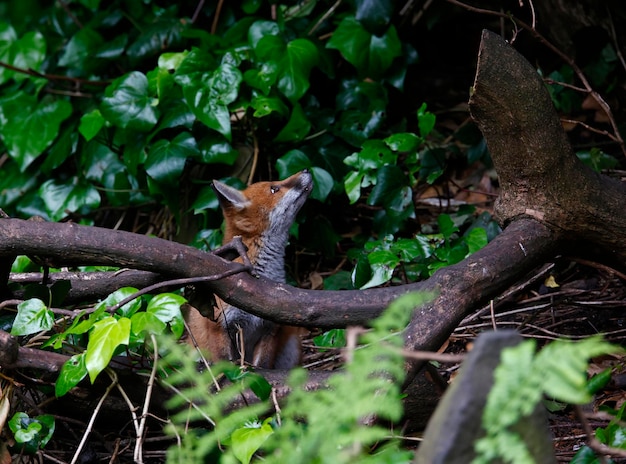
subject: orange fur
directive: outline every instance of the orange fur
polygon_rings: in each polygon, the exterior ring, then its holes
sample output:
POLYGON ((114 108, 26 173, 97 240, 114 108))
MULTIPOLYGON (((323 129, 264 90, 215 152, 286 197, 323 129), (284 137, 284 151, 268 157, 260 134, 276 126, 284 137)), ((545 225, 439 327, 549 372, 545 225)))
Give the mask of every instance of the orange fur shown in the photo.
MULTIPOLYGON (((290 228, 299 210, 310 193, 312 186, 312 175, 307 171, 302 171, 280 182, 261 182, 253 184, 241 192, 218 181, 213 183, 225 217, 224 243, 228 243, 234 236, 241 236, 256 274, 280 282, 285 282, 284 255, 290 228)), ((218 299, 213 319, 205 318, 192 307, 187 317, 189 327, 193 337, 189 337, 190 343, 194 340, 200 348, 208 352, 209 360, 228 359, 236 361, 242 358, 250 364, 265 368, 289 368, 301 363, 301 339, 303 328, 281 326, 245 312, 218 299)))

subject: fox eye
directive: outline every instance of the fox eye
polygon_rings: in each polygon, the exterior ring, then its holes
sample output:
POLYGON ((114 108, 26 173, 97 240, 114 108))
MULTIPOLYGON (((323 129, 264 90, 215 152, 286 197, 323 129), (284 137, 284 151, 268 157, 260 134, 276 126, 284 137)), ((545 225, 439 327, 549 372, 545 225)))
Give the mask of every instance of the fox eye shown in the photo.
POLYGON ((270 187, 270 192, 273 194, 279 191, 281 187, 277 186, 274 185, 270 187))

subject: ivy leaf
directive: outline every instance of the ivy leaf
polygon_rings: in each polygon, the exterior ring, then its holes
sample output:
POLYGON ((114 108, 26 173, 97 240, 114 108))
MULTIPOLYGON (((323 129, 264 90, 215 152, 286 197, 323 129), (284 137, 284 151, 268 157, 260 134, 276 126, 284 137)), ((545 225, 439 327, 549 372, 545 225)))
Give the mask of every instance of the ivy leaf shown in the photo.
POLYGON ((427 107, 426 103, 422 103, 420 107, 417 112, 418 124, 419 130, 422 137, 427 137, 432 131, 435 125, 436 120, 436 116, 431 112, 427 111, 427 107))
POLYGON ((231 436, 231 444, 235 457, 243 464, 249 464, 252 456, 261 446, 274 432, 267 419, 262 425, 258 423, 250 424, 246 427, 243 427, 234 431, 231 436))
POLYGON ((94 138, 105 124, 105 120, 101 113, 98 109, 95 109, 90 112, 83 115, 80 120, 79 131, 86 141, 89 141, 94 138))
MULTIPOLYGON (((105 311, 106 309, 116 305, 120 302, 133 294, 137 293, 137 289, 133 287, 123 287, 110 294, 103 300, 96 305, 96 311, 105 311)), ((142 306, 142 298, 136 298, 125 304, 116 311, 115 313, 124 317, 129 317, 137 312, 142 306)))
POLYGON ((130 319, 123 317, 119 319, 112 317, 108 317, 95 323, 90 335, 85 358, 85 364, 92 384, 100 372, 107 367, 114 354, 116 349, 121 345, 127 345, 129 341, 131 323, 130 319))
POLYGON ((232 147, 232 145, 219 134, 212 133, 203 138, 199 143, 200 155, 203 162, 209 164, 222 164, 233 165, 239 156, 239 152, 232 147))
POLYGON ((252 116, 260 118, 269 115, 273 113, 277 113, 282 116, 288 115, 289 111, 286 105, 282 101, 282 100, 276 97, 256 96, 251 101, 250 105, 255 110, 252 116))
POLYGON ((165 140, 159 140, 151 146, 148 155, 145 165, 146 171, 151 178, 160 183, 168 185, 177 185, 179 179, 188 158, 198 157, 200 153, 197 146, 195 138, 188 132, 182 132, 171 141, 165 140))
POLYGON ((54 324, 54 315, 40 299, 35 298, 24 301, 18 305, 18 312, 11 330, 11 334, 16 336, 27 335, 43 331, 50 330, 54 324))
POLYGON ((437 219, 438 224, 440 233, 443 235, 444 239, 450 238, 453 234, 459 230, 457 226, 456 226, 451 218, 449 214, 440 214, 437 219))
POLYGON ((135 71, 119 78, 107 87, 105 91, 105 96, 100 106, 101 113, 107 120, 116 126, 142 132, 147 132, 156 124, 159 116, 159 111, 155 105, 159 102, 148 94, 148 79, 143 73, 135 71))
MULTIPOLYGON (((11 64, 16 67, 23 69, 28 69, 39 70, 46 56, 46 44, 45 39, 39 31, 28 32, 18 39, 14 29, 11 25, 5 22, 0 22, 0 61, 11 64)), ((12 78, 19 82, 29 78, 29 76, 2 67, 0 70, 0 85, 12 78)))
POLYGON ((96 52, 105 41, 99 33, 88 27, 82 28, 72 37, 64 48, 58 64, 65 67, 77 69, 85 68, 96 54, 96 52))
POLYGON ((63 364, 55 385, 55 397, 62 397, 86 377, 88 372, 85 363, 85 352, 73 356, 63 364))
POLYGON ((72 114, 72 105, 64 100, 52 100, 44 99, 39 103, 35 97, 24 92, 20 91, 0 101, 0 135, 11 157, 19 164, 21 172, 25 170, 33 161, 39 157, 58 135, 61 123, 72 114))
POLYGON ((468 247, 469 254, 472 254, 487 245, 488 241, 487 233, 484 228, 476 227, 471 229, 468 234, 463 238, 468 247))
POLYGON ((394 58, 401 55, 401 44, 395 28, 392 26, 387 29, 386 33, 378 37, 367 31, 355 17, 349 16, 343 19, 327 44, 327 48, 337 49, 345 59, 355 67, 362 78, 368 77, 374 79, 379 79, 391 65, 394 58))
POLYGON ((286 47, 286 53, 280 64, 282 68, 278 80, 278 89, 288 98, 292 101, 297 101, 305 94, 310 85, 309 77, 311 69, 318 63, 318 54, 317 49, 313 43, 306 39, 299 38, 288 43, 286 47))
POLYGON ((94 186, 82 179, 75 177, 64 183, 51 179, 45 182, 39 189, 39 193, 44 202, 45 208, 51 221, 58 221, 64 217, 69 213, 76 212, 84 208, 91 210, 97 208, 100 204, 101 199, 100 195, 94 186))
POLYGON ((362 290, 380 285, 387 282, 392 278, 394 270, 400 261, 399 257, 394 253, 388 250, 374 250, 368 255, 368 259, 371 269, 371 278, 359 288, 362 290))
POLYGON ((28 192, 36 188, 38 184, 37 176, 33 176, 31 172, 21 172, 17 163, 10 160, 2 166, 2 176, 0 176, 0 204, 4 208, 8 208, 18 201, 28 192))
POLYGON ((310 131, 311 125, 304 112, 301 105, 295 102, 289 121, 283 128, 273 141, 279 142, 302 141, 310 131))
POLYGON ((356 19, 371 33, 378 36, 382 35, 385 31, 392 17, 394 2, 390 0, 356 0, 356 19))
POLYGON ((293 102, 298 101, 306 92, 310 86, 309 75, 311 70, 318 62, 319 58, 317 49, 311 41, 301 38, 285 43, 282 38, 274 35, 266 35, 259 40, 255 48, 258 58, 263 61, 269 61, 277 64, 277 87, 280 92, 293 102))
POLYGON ((228 105, 234 101, 237 97, 240 84, 243 78, 240 70, 229 63, 223 63, 213 72, 208 72, 198 75, 187 76, 189 82, 183 86, 184 97, 195 116, 208 127, 224 135, 228 141, 231 141, 231 125, 228 105))
POLYGON ((170 324, 172 330, 177 337, 182 336, 184 329, 183 317, 181 311, 181 306, 187 301, 182 296, 170 293, 165 293, 157 295, 151 299, 146 310, 146 313, 151 314, 164 324, 170 324))

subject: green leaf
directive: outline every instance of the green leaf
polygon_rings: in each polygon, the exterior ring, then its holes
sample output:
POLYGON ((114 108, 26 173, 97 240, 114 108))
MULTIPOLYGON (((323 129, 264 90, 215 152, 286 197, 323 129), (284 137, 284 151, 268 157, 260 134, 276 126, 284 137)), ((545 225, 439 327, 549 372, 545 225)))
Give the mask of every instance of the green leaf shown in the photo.
MULTIPOLYGON (((103 311, 116 305, 123 300, 138 292, 138 290, 133 287, 123 287, 110 294, 103 300, 96 305, 96 310, 103 311)), ((142 307, 142 298, 140 297, 132 300, 125 304, 116 311, 116 314, 125 317, 129 317, 137 312, 142 307)))
POLYGON ((270 36, 278 36, 280 33, 280 29, 278 25, 275 21, 260 20, 253 23, 248 30, 248 41, 251 47, 256 50, 259 42, 263 37, 270 36))
POLYGON ((94 57, 100 46, 104 44, 104 40, 98 32, 88 27, 85 27, 78 30, 78 32, 72 37, 64 48, 58 62, 59 66, 71 68, 85 68, 94 57))
POLYGON ((285 44, 282 38, 274 35, 266 35, 258 41, 255 50, 260 60, 274 62, 277 66, 277 87, 280 92, 293 102, 298 101, 306 92, 310 85, 309 77, 311 69, 318 63, 319 58, 317 49, 313 43, 307 39, 299 38, 285 44))
POLYGON ((472 254, 487 245, 488 241, 487 234, 484 228, 476 227, 471 229, 468 234, 463 238, 468 247, 469 254, 472 254))
POLYGON ((119 319, 112 317, 108 317, 95 323, 90 335, 85 358, 85 364, 92 384, 100 372, 107 367, 114 354, 116 349, 121 345, 127 345, 129 341, 131 323, 130 319, 123 317, 119 319))
POLYGON ((449 214, 440 214, 437 219, 438 224, 440 233, 443 235, 444 239, 448 239, 455 233, 460 229, 456 226, 451 218, 449 214))
POLYGON ((257 423, 235 430, 231 437, 231 444, 234 456, 244 464, 249 464, 253 455, 269 437, 274 433, 272 428, 267 419, 262 425, 257 423))
POLYGON ((420 133, 423 138, 427 137, 432 131, 436 122, 436 118, 434 114, 426 110, 427 106, 426 103, 423 103, 417 112, 418 121, 418 125, 420 133))
POLYGON ((23 199, 27 192, 32 191, 38 184, 38 178, 29 172, 21 172, 17 163, 9 159, 2 167, 3 176, 0 176, 0 204, 4 208, 11 207, 15 203, 23 199))
POLYGON ((370 264, 372 274, 370 280, 364 284, 359 288, 362 290, 373 287, 378 286, 391 280, 394 271, 400 260, 396 254, 387 250, 374 250, 368 256, 368 260, 370 264))
POLYGON ((105 120, 101 113, 98 109, 95 109, 90 112, 83 115, 81 119, 79 127, 79 131, 87 141, 89 141, 94 138, 105 124, 105 120))
POLYGON ((355 17, 349 16, 343 19, 327 44, 327 48, 337 49, 348 62, 355 66, 361 77, 369 77, 373 79, 379 79, 391 65, 394 58, 401 55, 401 43, 394 26, 390 26, 385 33, 379 37, 369 33, 355 17))
POLYGON ((289 120, 288 122, 279 133, 274 140, 276 142, 290 142, 303 140, 309 133, 311 125, 304 112, 301 105, 299 103, 295 103, 289 120))
POLYGON ((63 364, 55 385, 55 397, 62 397, 85 378, 88 372, 85 363, 85 352, 73 356, 63 364))
POLYGON ((342 348, 346 346, 345 329, 332 329, 317 336, 313 339, 314 343, 317 347, 324 348, 342 348))
POLYGON ((384 139, 385 144, 392 150, 398 152, 412 152, 416 150, 423 141, 423 139, 419 137, 412 133, 398 133, 390 136, 384 139))
POLYGON ((252 116, 260 118, 269 115, 273 113, 277 113, 282 116, 286 116, 290 111, 280 98, 275 97, 255 96, 251 101, 251 107, 255 110, 252 116))
POLYGON ((33 96, 20 91, 0 100, 0 135, 11 157, 19 164, 21 172, 25 170, 33 161, 39 157, 58 135, 61 123, 72 114, 72 105, 64 100, 52 100, 45 99, 40 102, 33 96))
POLYGON ((344 188, 351 204, 356 203, 359 199, 361 195, 361 184, 364 176, 361 172, 353 171, 348 174, 344 180, 344 188))
MULTIPOLYGON (((40 71, 46 56, 46 44, 45 39, 39 31, 28 32, 22 37, 19 40, 15 31, 11 25, 4 22, 0 22, 0 61, 22 69, 40 71)), ((0 84, 3 84, 12 78, 19 82, 30 78, 26 75, 0 66, 0 84)))
POLYGON ((239 152, 235 149, 232 146, 221 134, 210 133, 199 142, 200 155, 203 162, 209 164, 222 164, 233 165, 237 160, 239 156, 239 152))
POLYGON ((159 115, 159 111, 156 105, 159 101, 148 94, 148 79, 143 73, 135 71, 119 78, 107 87, 105 91, 105 96, 100 106, 100 110, 103 116, 115 126, 143 132, 149 131, 157 122, 159 115))
POLYGON ((51 438, 55 429, 55 421, 53 416, 49 415, 40 415, 34 418, 30 418, 25 412, 17 412, 9 421, 9 427, 13 433, 16 442, 22 446, 23 452, 30 454, 35 454, 39 450, 44 448, 51 438))
POLYGON ((184 97, 195 116, 208 127, 224 135, 229 142, 231 138, 231 125, 228 105, 237 99, 240 84, 243 78, 240 70, 229 63, 224 63, 212 72, 207 72, 200 75, 196 74, 187 77, 183 86, 184 97))
POLYGON ((184 329, 183 317, 181 311, 181 306, 187 301, 182 296, 170 293, 165 293, 154 296, 150 301, 146 310, 146 313, 154 315, 159 320, 166 324, 170 324, 175 335, 179 337, 182 336, 184 329))
POLYGON ((384 33, 392 17, 394 2, 390 0, 356 0, 356 19, 371 33, 375 35, 380 35, 384 33))
POLYGON ((50 330, 54 324, 54 315, 40 299, 34 298, 20 303, 17 308, 18 312, 11 330, 11 334, 16 336, 27 335, 43 331, 50 330))
POLYGON ((157 335, 162 334, 166 327, 166 324, 153 314, 145 312, 140 312, 132 315, 131 320, 131 330, 134 335, 139 335, 143 332, 150 334, 155 334, 157 335))
POLYGON ((58 221, 67 215, 68 213, 77 212, 84 208, 91 211, 100 205, 100 195, 94 186, 81 179, 74 177, 65 183, 61 183, 53 179, 47 181, 40 187, 39 192, 44 202, 47 213, 51 221, 58 221))
POLYGON ((145 166, 147 174, 153 179, 160 183, 172 186, 177 185, 184 168, 186 162, 188 158, 199 157, 200 153, 197 146, 195 138, 189 132, 182 132, 171 141, 165 140, 159 140, 151 146, 145 166))
POLYGON ((561 340, 554 341, 545 347, 539 354, 537 358, 538 367, 543 371, 543 387, 546 393, 558 400, 575 404, 584 404, 591 400, 591 396, 587 388, 587 377, 586 372, 589 358, 606 354, 622 352, 622 348, 605 341, 599 337, 592 337, 576 342, 572 342, 561 340))

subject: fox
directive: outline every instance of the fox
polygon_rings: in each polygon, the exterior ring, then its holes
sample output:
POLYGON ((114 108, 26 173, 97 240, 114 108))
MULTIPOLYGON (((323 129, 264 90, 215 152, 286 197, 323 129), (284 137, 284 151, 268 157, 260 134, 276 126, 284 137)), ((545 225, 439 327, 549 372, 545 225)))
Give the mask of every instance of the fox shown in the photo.
MULTIPOLYGON (((286 283, 285 252, 291 226, 294 222, 297 214, 310 195, 313 185, 313 177, 307 169, 278 182, 259 182, 252 184, 242 191, 216 180, 212 184, 223 213, 225 225, 223 243, 227 245, 235 236, 240 236, 255 274, 282 283, 286 283)), ((259 368, 288 369, 300 364, 302 355, 301 340, 303 329, 298 327, 283 326, 251 314, 231 305, 216 297, 214 315, 210 320, 191 306, 187 317, 187 322, 191 335, 187 341, 208 353, 210 361, 222 360, 241 361, 259 368)))

